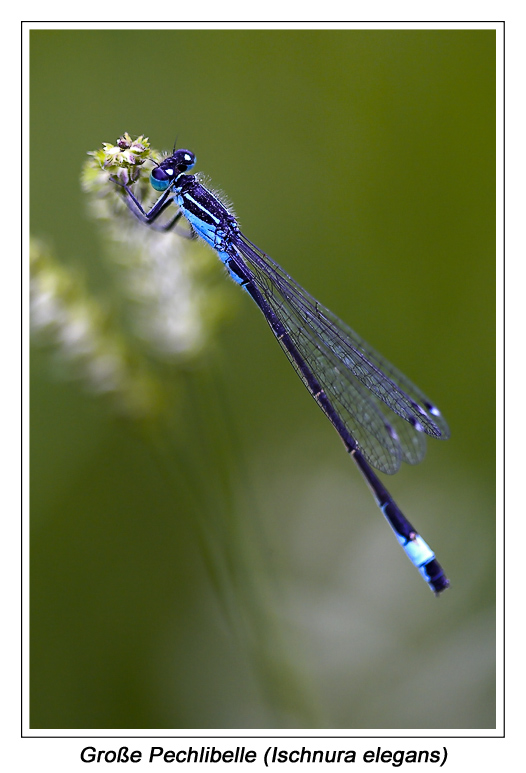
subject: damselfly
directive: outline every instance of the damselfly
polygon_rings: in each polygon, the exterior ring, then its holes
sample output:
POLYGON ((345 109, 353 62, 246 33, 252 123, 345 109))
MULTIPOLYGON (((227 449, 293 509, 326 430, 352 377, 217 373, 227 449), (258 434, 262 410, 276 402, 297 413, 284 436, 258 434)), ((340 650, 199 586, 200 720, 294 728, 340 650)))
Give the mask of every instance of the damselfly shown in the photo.
POLYGON ((449 438, 449 430, 437 407, 405 376, 375 351, 351 329, 305 291, 278 265, 242 233, 234 216, 215 194, 200 182, 199 176, 186 173, 195 166, 196 156, 189 150, 174 150, 171 155, 155 166, 150 177, 151 186, 161 195, 147 213, 129 186, 121 183, 129 209, 142 222, 151 225, 172 202, 178 207, 177 213, 162 228, 171 228, 182 217, 186 218, 194 235, 201 237, 217 253, 233 280, 246 290, 261 310, 277 340, 306 387, 335 428, 370 488, 380 508, 408 557, 437 595, 449 586, 449 581, 432 551, 403 514, 371 467, 388 474, 396 473, 402 462, 417 464, 425 454, 425 435, 441 439, 449 438))

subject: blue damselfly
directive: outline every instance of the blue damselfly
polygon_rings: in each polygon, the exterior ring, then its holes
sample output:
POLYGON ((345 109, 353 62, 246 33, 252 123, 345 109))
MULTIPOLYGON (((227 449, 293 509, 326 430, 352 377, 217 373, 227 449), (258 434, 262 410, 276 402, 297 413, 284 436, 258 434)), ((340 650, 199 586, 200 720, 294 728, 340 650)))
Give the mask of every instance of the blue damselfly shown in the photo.
POLYGON ((242 233, 234 216, 215 194, 200 181, 199 176, 186 173, 195 166, 195 155, 187 149, 175 150, 154 167, 150 177, 151 186, 161 195, 147 213, 129 186, 113 178, 121 187, 130 210, 142 222, 151 225, 172 202, 179 209, 163 229, 172 228, 183 216, 189 222, 193 235, 199 236, 215 251, 233 279, 250 295, 262 312, 279 343, 306 387, 335 428, 370 488, 380 508, 408 557, 437 595, 449 586, 449 581, 432 551, 403 514, 371 467, 390 475, 398 470, 402 461, 413 465, 421 461, 425 452, 425 435, 440 439, 449 438, 449 430, 437 407, 405 376, 374 350, 350 328, 305 291, 278 265, 242 233))

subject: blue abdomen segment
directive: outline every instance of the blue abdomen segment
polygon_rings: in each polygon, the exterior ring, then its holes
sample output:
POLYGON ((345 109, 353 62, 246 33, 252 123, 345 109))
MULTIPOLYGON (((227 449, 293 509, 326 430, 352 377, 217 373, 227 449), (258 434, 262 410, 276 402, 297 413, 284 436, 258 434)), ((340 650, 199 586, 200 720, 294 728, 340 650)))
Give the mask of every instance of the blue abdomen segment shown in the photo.
POLYGON ((381 509, 384 515, 391 526, 399 543, 404 550, 408 558, 419 571, 423 577, 437 595, 442 591, 449 586, 449 582, 436 558, 434 553, 422 537, 417 533, 413 531, 408 534, 400 533, 395 526, 388 510, 394 506, 398 510, 394 502, 388 502, 381 509))

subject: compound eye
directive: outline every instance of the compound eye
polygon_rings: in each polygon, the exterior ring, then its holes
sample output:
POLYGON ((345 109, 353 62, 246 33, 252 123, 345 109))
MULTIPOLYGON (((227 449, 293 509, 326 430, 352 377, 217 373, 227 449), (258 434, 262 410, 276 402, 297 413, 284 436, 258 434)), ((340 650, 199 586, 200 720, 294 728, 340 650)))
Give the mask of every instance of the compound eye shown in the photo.
POLYGON ((160 166, 153 169, 150 176, 150 182, 153 188, 158 191, 163 191, 167 189, 174 179, 174 169, 170 167, 166 168, 160 166))
POLYGON ((185 172, 191 169, 195 165, 196 161, 196 157, 191 151, 182 149, 182 150, 177 150, 173 157, 174 162, 179 172, 185 172))

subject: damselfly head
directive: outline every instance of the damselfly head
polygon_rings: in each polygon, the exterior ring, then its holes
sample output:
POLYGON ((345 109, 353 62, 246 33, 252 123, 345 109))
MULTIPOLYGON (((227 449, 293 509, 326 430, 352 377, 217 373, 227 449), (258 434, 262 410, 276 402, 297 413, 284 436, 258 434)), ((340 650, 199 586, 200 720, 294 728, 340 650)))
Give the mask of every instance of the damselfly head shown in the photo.
POLYGON ((163 191, 167 189, 179 175, 191 169, 195 164, 196 160, 195 155, 190 151, 185 149, 181 149, 176 151, 170 156, 166 158, 153 169, 150 176, 150 181, 153 188, 158 191, 163 191))

